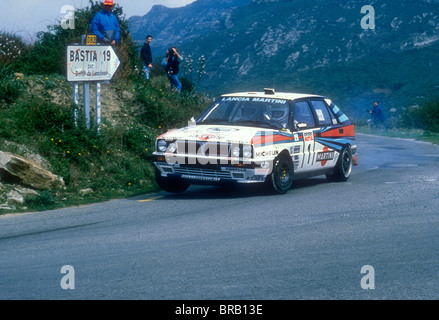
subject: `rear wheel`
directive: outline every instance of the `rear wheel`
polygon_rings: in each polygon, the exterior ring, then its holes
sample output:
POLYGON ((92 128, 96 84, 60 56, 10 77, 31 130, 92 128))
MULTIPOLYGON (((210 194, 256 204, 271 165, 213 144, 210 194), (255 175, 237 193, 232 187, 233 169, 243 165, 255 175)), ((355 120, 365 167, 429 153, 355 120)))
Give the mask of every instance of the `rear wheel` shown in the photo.
POLYGON ((273 163, 273 170, 267 181, 269 186, 275 193, 282 194, 286 193, 291 187, 293 182, 294 168, 291 159, 285 155, 281 155, 275 159, 273 163))
POLYGON ((187 190, 190 185, 190 184, 178 178, 173 178, 163 177, 158 169, 156 169, 156 181, 159 187, 163 190, 172 193, 181 193, 187 190))
POLYGON ((336 181, 343 182, 348 180, 350 176, 352 170, 353 158, 351 149, 348 145, 342 149, 340 156, 336 165, 333 173, 329 173, 325 175, 329 181, 336 181))

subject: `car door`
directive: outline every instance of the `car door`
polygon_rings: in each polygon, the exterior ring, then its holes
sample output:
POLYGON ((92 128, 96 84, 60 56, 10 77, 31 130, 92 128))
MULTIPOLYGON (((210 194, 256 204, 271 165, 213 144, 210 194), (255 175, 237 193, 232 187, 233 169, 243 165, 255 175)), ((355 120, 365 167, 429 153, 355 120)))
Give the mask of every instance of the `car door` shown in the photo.
POLYGON ((321 99, 310 99, 311 106, 313 111, 315 115, 316 123, 316 133, 317 137, 315 137, 315 168, 320 169, 329 168, 334 166, 337 158, 337 154, 331 146, 327 139, 319 139, 321 132, 325 131, 337 123, 336 119, 329 111, 325 102, 321 99))
POLYGON ((300 101, 296 101, 294 105, 294 110, 293 115, 294 119, 293 123, 294 127, 293 129, 295 133, 297 133, 299 140, 302 141, 301 151, 295 155, 294 161, 296 162, 295 169, 297 172, 304 171, 308 171, 313 169, 314 163, 315 149, 315 145, 314 132, 316 124, 315 120, 314 115, 309 104, 307 100, 300 101))

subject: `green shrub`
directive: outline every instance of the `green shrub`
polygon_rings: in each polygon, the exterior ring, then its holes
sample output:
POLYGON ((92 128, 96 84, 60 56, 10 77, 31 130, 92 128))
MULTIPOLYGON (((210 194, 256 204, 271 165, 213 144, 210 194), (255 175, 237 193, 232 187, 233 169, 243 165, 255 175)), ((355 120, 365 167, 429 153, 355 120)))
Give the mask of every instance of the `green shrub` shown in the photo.
POLYGON ((24 42, 21 37, 7 32, 0 32, 0 64, 9 65, 13 65, 22 55, 27 50, 28 46, 24 42))
POLYGON ((45 190, 45 191, 40 192, 39 196, 28 196, 25 198, 25 202, 27 206, 31 207, 33 209, 43 209, 52 207, 55 203, 55 198, 53 194, 49 191, 45 190))
POLYGON ((424 103, 419 106, 414 106, 407 109, 405 113, 403 113, 401 122, 403 123, 403 126, 421 129, 432 132, 439 132, 439 99, 434 99, 436 100, 431 100, 424 103))
POLYGON ((5 65, 0 63, 0 101, 4 101, 7 103, 11 103, 15 101, 20 95, 23 89, 23 86, 19 77, 14 77, 14 72, 11 65, 5 65))
POLYGON ((175 127, 186 126, 188 121, 192 116, 196 116, 211 103, 204 95, 197 95, 193 90, 183 91, 180 93, 170 90, 167 77, 163 76, 154 79, 152 83, 139 87, 136 91, 135 101, 142 106, 139 115, 141 122, 152 128, 158 129, 162 131, 175 127))
POLYGON ((10 110, 11 117, 14 119, 18 130, 22 130, 31 135, 37 132, 47 134, 64 130, 65 128, 73 125, 72 121, 71 112, 68 107, 62 106, 49 101, 48 99, 44 99, 40 97, 32 97, 31 99, 27 99, 16 104, 16 106, 10 110))
POLYGON ((150 159, 152 154, 156 136, 157 132, 139 124, 134 124, 124 130, 123 135, 123 144, 127 151, 129 151, 138 156, 144 159, 150 159))

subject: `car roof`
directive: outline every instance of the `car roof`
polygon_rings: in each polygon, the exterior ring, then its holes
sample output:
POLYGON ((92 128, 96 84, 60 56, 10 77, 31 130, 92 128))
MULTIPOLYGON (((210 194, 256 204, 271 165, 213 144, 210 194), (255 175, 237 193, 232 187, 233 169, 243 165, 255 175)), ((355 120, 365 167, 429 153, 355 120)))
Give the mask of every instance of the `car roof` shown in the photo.
POLYGON ((241 92, 225 94, 221 95, 223 97, 255 97, 262 98, 279 99, 294 100, 308 98, 324 98, 324 97, 320 95, 301 93, 274 92, 274 89, 264 89, 264 92, 241 92))

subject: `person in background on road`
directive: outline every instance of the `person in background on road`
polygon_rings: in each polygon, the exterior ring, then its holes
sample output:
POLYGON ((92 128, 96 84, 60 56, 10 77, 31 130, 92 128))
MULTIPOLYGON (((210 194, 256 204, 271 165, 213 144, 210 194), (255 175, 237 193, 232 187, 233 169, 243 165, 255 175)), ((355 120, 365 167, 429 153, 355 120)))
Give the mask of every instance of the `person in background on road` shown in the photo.
POLYGON ((181 92, 182 86, 178 78, 179 69, 179 65, 183 58, 178 52, 176 47, 173 47, 169 49, 168 48, 166 57, 162 59, 162 65, 165 66, 165 70, 167 74, 170 81, 172 87, 175 88, 179 92, 181 92))
POLYGON ((384 126, 385 119, 383 110, 377 101, 374 101, 374 107, 370 110, 367 111, 371 114, 375 126, 378 128, 384 126))
POLYGON ((119 42, 120 38, 120 27, 118 21, 116 17, 112 12, 114 5, 114 0, 104 0, 103 5, 103 9, 96 14, 93 19, 91 25, 91 32, 97 36, 99 42, 110 44, 115 47, 119 42))
POLYGON ((144 66, 144 78, 148 80, 150 76, 150 70, 153 66, 152 65, 152 56, 150 44, 152 40, 152 36, 151 35, 147 35, 146 37, 146 41, 141 49, 140 53, 144 66))

